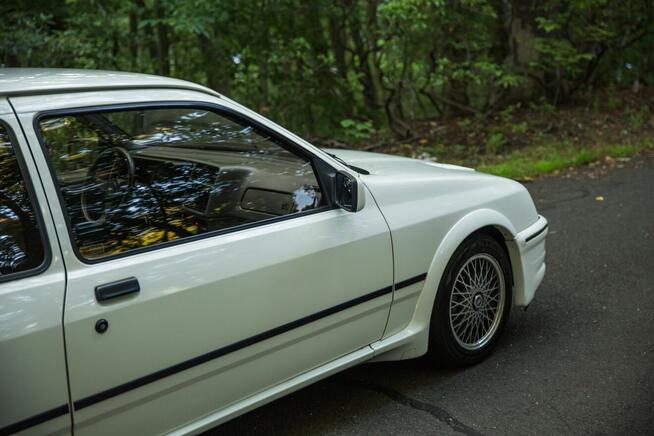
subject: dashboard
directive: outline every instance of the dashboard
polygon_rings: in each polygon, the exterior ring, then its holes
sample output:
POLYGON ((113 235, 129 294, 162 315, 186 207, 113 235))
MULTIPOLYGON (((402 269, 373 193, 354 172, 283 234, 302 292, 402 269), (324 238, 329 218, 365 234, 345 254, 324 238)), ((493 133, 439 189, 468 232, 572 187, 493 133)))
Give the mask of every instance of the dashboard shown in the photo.
POLYGON ((104 255, 160 242, 228 228, 276 217, 308 210, 324 205, 324 198, 311 164, 298 158, 294 159, 223 152, 176 149, 169 147, 149 147, 130 152, 134 167, 133 186, 113 188, 122 195, 111 194, 119 199, 107 200, 106 193, 93 194, 93 182, 86 173, 78 173, 77 177, 68 177, 65 182, 60 179, 72 226, 78 245, 85 256, 104 255))

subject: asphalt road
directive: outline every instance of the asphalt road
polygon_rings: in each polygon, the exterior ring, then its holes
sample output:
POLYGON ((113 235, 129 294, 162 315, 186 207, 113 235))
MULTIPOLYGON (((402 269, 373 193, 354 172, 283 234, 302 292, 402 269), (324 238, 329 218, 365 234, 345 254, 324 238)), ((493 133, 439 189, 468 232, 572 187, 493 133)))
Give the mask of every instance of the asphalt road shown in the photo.
POLYGON ((550 220, 550 232, 547 244, 547 275, 528 311, 514 310, 502 341, 492 356, 477 366, 463 370, 445 370, 434 368, 422 360, 363 365, 327 379, 240 417, 209 432, 213 435, 260 434, 272 435, 437 434, 654 434, 654 155, 623 162, 604 174, 597 175, 598 167, 585 169, 575 174, 541 179, 527 185, 541 213, 550 220))

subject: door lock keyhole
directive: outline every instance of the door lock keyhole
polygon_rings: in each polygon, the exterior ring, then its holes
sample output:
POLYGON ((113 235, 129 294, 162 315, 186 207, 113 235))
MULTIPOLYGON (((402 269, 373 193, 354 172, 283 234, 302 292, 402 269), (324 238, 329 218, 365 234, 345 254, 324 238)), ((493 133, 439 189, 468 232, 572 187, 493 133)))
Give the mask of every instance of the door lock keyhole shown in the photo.
POLYGON ((97 333, 101 334, 105 333, 108 329, 109 325, 107 320, 105 319, 100 319, 96 322, 95 326, 95 329, 97 333))

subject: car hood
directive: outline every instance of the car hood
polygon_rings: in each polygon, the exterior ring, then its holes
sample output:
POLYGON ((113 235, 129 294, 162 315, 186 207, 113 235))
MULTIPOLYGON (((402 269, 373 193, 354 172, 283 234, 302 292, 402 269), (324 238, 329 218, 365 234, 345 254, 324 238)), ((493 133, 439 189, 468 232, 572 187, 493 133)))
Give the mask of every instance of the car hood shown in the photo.
POLYGON ((374 175, 391 175, 406 172, 426 172, 430 173, 441 172, 445 175, 453 171, 475 172, 473 169, 455 165, 443 164, 425 160, 421 160, 398 156, 354 150, 334 149, 325 149, 325 151, 340 158, 349 164, 359 167, 368 171, 374 175))
POLYGON ((385 215, 392 230, 405 226, 409 215, 414 215, 416 219, 423 214, 431 215, 433 219, 439 219, 443 223, 453 224, 467 213, 477 209, 486 208, 495 210, 510 219, 518 231, 534 223, 538 216, 532 200, 525 187, 516 181, 479 172, 469 168, 383 154, 357 151, 335 149, 326 151, 337 156, 347 163, 369 171, 369 175, 362 174, 359 176, 374 196, 375 200, 385 215))

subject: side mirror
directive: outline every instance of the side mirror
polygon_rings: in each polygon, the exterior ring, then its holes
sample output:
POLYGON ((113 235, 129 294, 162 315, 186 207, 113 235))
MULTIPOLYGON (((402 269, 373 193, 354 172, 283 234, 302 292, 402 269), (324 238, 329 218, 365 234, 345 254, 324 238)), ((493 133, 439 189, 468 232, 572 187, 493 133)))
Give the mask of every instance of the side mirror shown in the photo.
POLYGON ((334 184, 335 201, 338 206, 343 209, 350 212, 357 212, 363 209, 365 202, 365 194, 363 185, 353 176, 346 173, 338 172, 335 177, 334 184))

